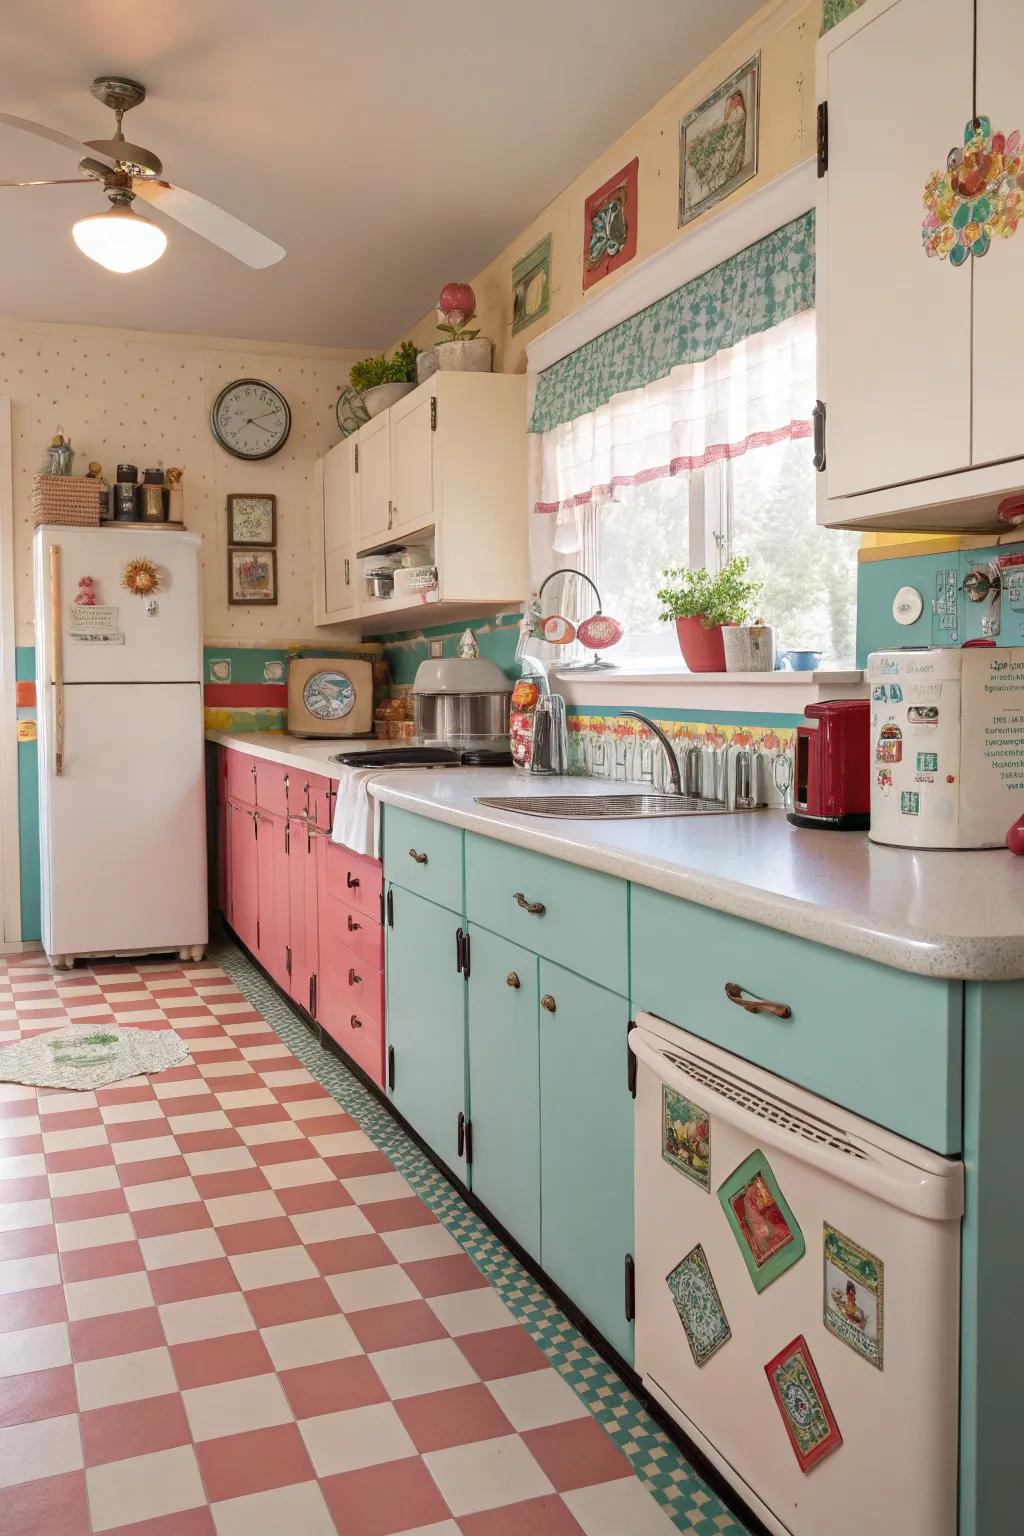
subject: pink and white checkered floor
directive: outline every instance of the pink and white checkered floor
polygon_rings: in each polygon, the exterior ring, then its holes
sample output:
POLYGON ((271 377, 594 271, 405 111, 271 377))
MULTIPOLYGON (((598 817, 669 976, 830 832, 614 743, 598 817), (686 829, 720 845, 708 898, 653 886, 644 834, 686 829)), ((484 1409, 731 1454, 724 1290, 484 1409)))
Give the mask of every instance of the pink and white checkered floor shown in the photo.
POLYGON ((109 1531, 163 1536, 593 1536, 671 1536, 677 1527, 639 1481, 629 1462, 435 1215, 216 964, 113 964, 56 974, 38 957, 0 962, 0 1044, 73 1022, 177 1029, 194 1053, 189 1065, 92 1092, 62 1092, 0 1083, 0 1531, 7 1536, 76 1536, 109 1531))

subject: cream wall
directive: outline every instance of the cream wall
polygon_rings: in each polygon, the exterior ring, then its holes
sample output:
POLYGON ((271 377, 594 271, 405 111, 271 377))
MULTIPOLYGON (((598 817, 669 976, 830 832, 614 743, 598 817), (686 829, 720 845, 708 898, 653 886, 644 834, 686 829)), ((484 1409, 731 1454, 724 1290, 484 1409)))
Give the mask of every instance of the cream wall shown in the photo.
POLYGON ((204 536, 204 632, 207 642, 285 644, 291 641, 330 641, 332 631, 313 627, 310 515, 315 460, 340 439, 334 405, 358 351, 304 348, 78 326, 0 321, 0 393, 13 401, 15 613, 18 645, 34 644, 31 560, 32 518, 30 499, 33 477, 41 467, 45 448, 59 422, 76 451, 75 471, 85 473, 89 460, 101 461, 106 478, 113 480, 117 463, 127 461, 140 467, 184 467, 185 524, 204 536), (229 607, 227 600, 226 494, 269 491, 277 495, 279 602, 274 608, 229 607), (231 457, 214 442, 209 423, 210 406, 223 385, 238 377, 259 377, 280 387, 292 410, 292 429, 285 447, 269 461, 249 465, 231 457))
MULTIPOLYGON (((815 146, 814 50, 821 18, 820 0, 772 0, 591 164, 478 275, 451 272, 451 280, 471 281, 477 297, 479 326, 495 343, 494 369, 507 372, 525 371, 525 346, 553 323, 565 317, 635 268, 635 260, 649 256, 678 237, 678 129, 680 118, 758 50, 762 53, 759 173, 728 199, 731 205, 812 154, 815 146), (583 294, 583 210, 587 196, 634 157, 638 156, 639 216, 637 258, 583 294), (550 231, 553 237, 551 306, 547 315, 512 337, 512 265, 550 231)), ((406 333, 422 348, 438 339, 434 309, 406 333)), ((703 220, 697 218, 686 229, 696 229, 703 220)), ((628 46, 628 24, 624 31, 624 46, 628 46)))

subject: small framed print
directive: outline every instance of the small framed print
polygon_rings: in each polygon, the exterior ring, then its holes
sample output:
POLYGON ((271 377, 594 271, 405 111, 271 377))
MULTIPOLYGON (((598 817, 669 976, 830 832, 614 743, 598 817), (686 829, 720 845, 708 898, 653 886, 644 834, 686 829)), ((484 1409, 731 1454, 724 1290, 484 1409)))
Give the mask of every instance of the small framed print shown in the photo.
POLYGON ((737 70, 679 122, 679 226, 683 225, 715 205, 756 174, 758 165, 760 54, 737 70))
POLYGON ((698 1243, 665 1278, 684 1329, 696 1365, 701 1368, 720 1347, 731 1338, 731 1330, 702 1246, 698 1243))
POLYGON ((823 1318, 826 1329, 877 1368, 883 1369, 884 1339, 884 1262, 825 1222, 824 1226, 823 1299, 823 1318))
POLYGON ((272 494, 235 494, 227 496, 228 527, 228 544, 238 546, 272 548, 276 543, 276 497, 272 494))
POLYGON ((755 1151, 740 1165, 718 1190, 719 1199, 742 1253, 747 1269, 756 1291, 761 1292, 802 1257, 805 1251, 804 1237, 762 1152, 755 1151))
POLYGON ((695 1183, 706 1192, 710 1192, 710 1169, 711 1147, 710 1118, 707 1112, 663 1083, 662 1098, 662 1158, 695 1183))
POLYGON ((251 548, 228 548, 229 605, 276 605, 278 601, 277 558, 276 551, 251 548))
POLYGON ((805 1339, 801 1334, 763 1367, 800 1468, 805 1473, 842 1444, 842 1437, 805 1339))
POLYGON ((512 335, 516 334, 546 313, 550 306, 551 260, 552 238, 550 232, 529 251, 514 263, 512 273, 513 303, 512 335))
POLYGON ((583 290, 587 289, 632 259, 637 250, 638 195, 638 157, 634 159, 587 198, 584 209, 583 290))

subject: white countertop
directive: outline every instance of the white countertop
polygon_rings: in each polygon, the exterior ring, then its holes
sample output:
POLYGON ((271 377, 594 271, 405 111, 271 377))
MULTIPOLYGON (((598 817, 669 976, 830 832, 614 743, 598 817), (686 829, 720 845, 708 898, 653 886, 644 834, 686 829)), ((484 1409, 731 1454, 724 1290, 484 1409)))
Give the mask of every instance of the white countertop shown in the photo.
MULTIPOLYGON (((992 981, 1024 978, 1024 861, 1004 850, 928 852, 880 847, 859 833, 794 828, 779 811, 627 821, 583 821, 532 817, 478 806, 476 796, 600 794, 625 787, 583 778, 535 778, 507 769, 387 769, 368 782, 369 793, 379 801, 623 878, 715 909, 907 971, 935 977, 992 981)), ((275 762, 339 779, 346 773, 328 757, 346 749, 383 749, 399 743, 314 741, 270 733, 207 732, 208 739, 275 762)))

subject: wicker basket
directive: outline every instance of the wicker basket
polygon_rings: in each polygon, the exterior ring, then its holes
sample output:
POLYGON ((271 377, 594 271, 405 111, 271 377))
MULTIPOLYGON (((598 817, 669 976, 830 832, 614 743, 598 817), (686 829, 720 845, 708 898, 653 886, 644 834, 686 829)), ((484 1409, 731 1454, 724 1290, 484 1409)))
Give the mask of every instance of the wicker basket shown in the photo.
POLYGON ((39 474, 34 479, 32 497, 34 526, 71 526, 98 527, 100 523, 100 488, 97 481, 88 477, 74 476, 56 476, 39 474))

